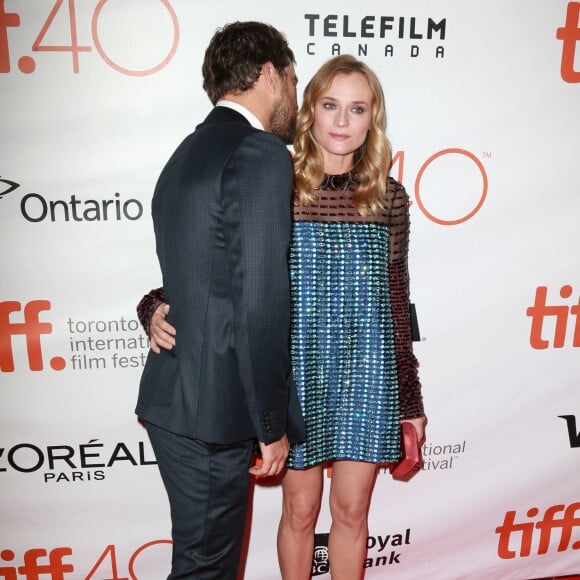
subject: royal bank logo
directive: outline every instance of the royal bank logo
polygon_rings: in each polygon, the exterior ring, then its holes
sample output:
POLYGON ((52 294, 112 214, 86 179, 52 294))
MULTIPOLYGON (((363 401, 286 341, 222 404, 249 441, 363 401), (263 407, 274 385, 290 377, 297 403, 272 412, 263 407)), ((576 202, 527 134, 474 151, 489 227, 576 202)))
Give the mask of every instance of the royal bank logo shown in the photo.
POLYGON ((324 533, 322 534, 315 534, 315 538, 313 555, 312 572, 313 577, 329 573, 329 562, 328 545, 329 533, 324 533))
MULTIPOLYGON (((401 563, 402 554, 401 550, 403 546, 411 544, 411 531, 408 527, 403 533, 392 533, 380 535, 374 535, 368 536, 366 545, 367 553, 362 565, 363 569, 379 567, 390 566, 401 563)), ((315 534, 315 538, 312 565, 312 577, 329 574, 330 570, 330 566, 328 546, 329 536, 327 532, 320 534, 315 534)))

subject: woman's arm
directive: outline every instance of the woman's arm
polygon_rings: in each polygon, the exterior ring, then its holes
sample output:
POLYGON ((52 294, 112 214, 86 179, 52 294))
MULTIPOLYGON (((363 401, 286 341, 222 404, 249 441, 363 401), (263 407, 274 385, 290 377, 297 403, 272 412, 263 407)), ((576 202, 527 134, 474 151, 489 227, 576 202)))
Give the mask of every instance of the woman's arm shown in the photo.
POLYGON ((410 285, 408 267, 408 250, 410 225, 408 196, 402 185, 390 179, 389 187, 393 196, 389 214, 390 244, 390 261, 388 267, 390 292, 395 344, 395 354, 399 386, 400 417, 413 423, 417 429, 419 441, 424 438, 424 427, 426 422, 421 391, 421 385, 418 374, 418 362, 413 351, 410 312, 410 285))
POLYGON ((166 316, 170 309, 170 305, 165 303, 165 295, 164 288, 157 288, 144 295, 137 307, 137 315, 144 329, 149 336, 151 349, 158 354, 161 348, 171 350, 175 344, 175 328, 165 320, 166 316))

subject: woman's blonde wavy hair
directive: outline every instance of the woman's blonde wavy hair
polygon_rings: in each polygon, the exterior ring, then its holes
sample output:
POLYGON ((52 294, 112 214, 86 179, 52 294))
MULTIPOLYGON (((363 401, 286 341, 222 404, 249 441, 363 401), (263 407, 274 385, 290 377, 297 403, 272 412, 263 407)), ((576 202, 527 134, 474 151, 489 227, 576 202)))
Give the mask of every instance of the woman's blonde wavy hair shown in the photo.
POLYGON ((324 167, 322 150, 313 138, 312 131, 315 115, 315 107, 318 101, 331 84, 337 74, 362 74, 368 82, 372 93, 371 114, 371 121, 367 138, 363 144, 354 154, 354 165, 351 170, 357 177, 358 185, 354 193, 353 200, 359 213, 364 216, 370 214, 375 215, 385 208, 387 178, 391 159, 390 148, 385 134, 386 124, 386 116, 384 96, 381 85, 376 75, 367 65, 350 55, 342 55, 333 58, 326 62, 313 77, 306 87, 301 108, 298 114, 294 145, 295 154, 293 159, 295 198, 300 205, 308 205, 314 201, 312 189, 322 182, 324 175, 324 167))

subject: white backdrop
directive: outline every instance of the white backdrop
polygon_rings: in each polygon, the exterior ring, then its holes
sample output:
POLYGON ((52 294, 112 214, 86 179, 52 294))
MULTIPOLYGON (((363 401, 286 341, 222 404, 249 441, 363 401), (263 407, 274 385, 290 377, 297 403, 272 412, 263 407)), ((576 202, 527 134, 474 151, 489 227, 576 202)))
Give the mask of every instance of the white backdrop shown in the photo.
MULTIPOLYGON (((580 59, 579 3, 556 0, 491 0, 478 4, 461 0, 369 2, 220 2, 211 5, 193 0, 0 0, 0 72, 1 110, 0 206, 2 261, 0 296, 0 572, 1 578, 158 579, 166 575, 170 554, 168 505, 145 432, 132 414, 147 340, 136 324, 135 305, 145 291, 160 284, 150 213, 151 196, 158 173, 177 144, 206 114, 211 106, 201 87, 201 64, 205 47, 217 27, 231 21, 255 19, 271 23, 285 32, 298 58, 299 92, 320 64, 338 52, 359 55, 379 73, 387 98, 390 138, 395 156, 392 174, 404 182, 413 200, 411 254, 412 297, 417 306, 422 339, 416 346, 429 422, 424 471, 408 483, 394 482, 388 473, 379 475, 371 508, 367 578, 436 579, 526 579, 580 572, 580 399, 579 395, 580 301, 580 191, 577 178, 580 144, 580 59)), ((278 577, 275 542, 281 488, 256 486, 246 579, 267 580, 278 577)), ((323 545, 330 525, 326 504, 318 522, 317 575, 326 576, 323 545)))

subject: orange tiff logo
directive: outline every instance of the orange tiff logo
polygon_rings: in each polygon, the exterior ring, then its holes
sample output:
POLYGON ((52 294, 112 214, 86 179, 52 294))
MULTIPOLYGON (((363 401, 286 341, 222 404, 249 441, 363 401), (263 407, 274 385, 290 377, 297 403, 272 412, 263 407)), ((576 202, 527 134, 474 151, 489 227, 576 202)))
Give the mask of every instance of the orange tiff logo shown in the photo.
MULTIPOLYGON (((20 566, 0 566, 0 577, 6 580, 17 580, 18 574, 23 575, 26 580, 39 580, 40 576, 50 575, 51 580, 65 580, 65 576, 74 571, 73 565, 64 562, 64 557, 72 555, 72 549, 65 547, 59 547, 49 551, 39 548, 35 548, 25 551, 23 558, 23 564, 20 566), (42 563, 40 560, 49 560, 42 563)), ((11 550, 6 549, 0 552, 0 557, 3 562, 12 562, 15 557, 15 553, 11 550)))
MULTIPOLYGON (((548 290, 547 286, 539 286, 536 290, 534 304, 526 309, 526 315, 531 318, 530 345, 536 349, 547 349, 550 345, 550 341, 543 336, 544 325, 547 319, 551 320, 554 331, 552 344, 553 348, 561 348, 565 345, 569 319, 575 318, 572 342, 572 347, 580 347, 580 299, 574 305, 558 304, 547 304, 547 296, 548 290)), ((560 298, 565 299, 570 298, 574 291, 571 285, 563 285, 560 290, 560 298)))
POLYGON ((530 508, 526 514, 531 521, 524 521, 516 523, 516 510, 508 511, 501 526, 497 527, 495 531, 499 534, 498 547, 498 556, 503 559, 512 559, 519 555, 519 557, 528 557, 531 553, 534 536, 539 536, 537 551, 538 555, 546 554, 549 550, 553 530, 559 530, 559 540, 557 548, 558 552, 567 551, 570 547, 574 550, 580 549, 580 541, 572 542, 572 532, 575 527, 580 527, 580 511, 580 502, 576 502, 567 506, 563 504, 556 505, 548 507, 541 518, 537 518, 540 510, 536 507, 530 508), (536 529, 540 533, 535 533, 536 529))
MULTIPOLYGON (((14 362, 13 339, 15 335, 25 335, 28 363, 30 371, 39 371, 44 369, 41 341, 41 335, 52 333, 52 323, 40 321, 40 312, 51 310, 51 303, 47 300, 34 300, 24 304, 23 322, 14 322, 10 320, 11 313, 20 312, 23 305, 17 301, 8 301, 0 302, 0 372, 14 372, 15 368, 14 362)), ((50 361, 51 368, 55 370, 62 370, 66 364, 65 360, 61 357, 53 357, 50 361)))
POLYGON ((577 43, 580 41, 580 2, 569 2, 567 10, 565 26, 557 29, 556 38, 562 41, 561 77, 565 82, 572 83, 576 83, 580 82, 580 71, 576 71, 574 67, 576 48, 577 43))

